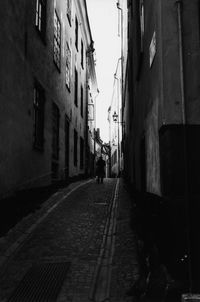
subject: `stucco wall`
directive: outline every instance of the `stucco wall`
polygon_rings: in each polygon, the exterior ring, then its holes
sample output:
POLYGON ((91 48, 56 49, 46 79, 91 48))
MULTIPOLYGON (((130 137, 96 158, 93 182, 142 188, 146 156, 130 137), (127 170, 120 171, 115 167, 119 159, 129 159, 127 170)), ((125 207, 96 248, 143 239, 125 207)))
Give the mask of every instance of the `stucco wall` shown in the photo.
POLYGON ((1 5, 1 16, 0 21, 1 29, 0 38, 1 56, 3 60, 1 61, 0 74, 1 78, 0 87, 0 135, 1 139, 0 150, 0 196, 7 194, 16 189, 51 184, 52 144, 52 103, 56 103, 59 109, 60 116, 59 139, 59 179, 64 178, 65 158, 65 114, 68 118, 70 123, 70 162, 69 173, 70 177, 84 173, 84 167, 80 170, 80 136, 85 140, 86 122, 86 101, 87 97, 86 86, 86 50, 91 42, 87 27, 83 29, 85 20, 80 20, 82 16, 77 6, 73 5, 72 26, 70 26, 66 14, 66 1, 47 1, 47 17, 45 43, 43 42, 35 27, 35 10, 36 4, 35 0, 17 2, 2 0, 1 5), (39 82, 45 91, 44 145, 44 149, 42 152, 33 148, 33 135, 34 111, 33 104, 35 79, 39 82), (53 60, 54 14, 55 8, 61 23, 61 67, 60 72, 56 67, 53 60), (69 92, 65 84, 66 40, 70 44, 72 55, 71 88, 69 92), (74 106, 74 68, 76 64, 78 72, 78 106, 74 106), (75 48, 74 24, 75 13, 79 19, 79 52, 75 48), (73 148, 74 128, 78 133, 77 167, 74 167, 73 158, 73 148), (83 89, 83 118, 80 113, 80 89, 82 83, 83 89), (81 38, 84 45, 84 68, 81 67, 81 38))

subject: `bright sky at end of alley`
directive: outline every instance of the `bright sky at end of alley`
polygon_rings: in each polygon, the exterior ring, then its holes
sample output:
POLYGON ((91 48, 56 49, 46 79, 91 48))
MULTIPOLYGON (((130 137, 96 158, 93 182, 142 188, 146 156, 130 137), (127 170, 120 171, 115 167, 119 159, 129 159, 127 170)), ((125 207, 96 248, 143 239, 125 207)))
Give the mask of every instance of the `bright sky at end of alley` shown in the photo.
POLYGON ((96 53, 96 68, 98 87, 100 92, 97 98, 96 123, 96 127, 100 129, 100 133, 101 137, 104 142, 108 142, 109 138, 109 127, 107 119, 108 115, 108 108, 111 102, 113 86, 114 76, 118 59, 120 56, 120 38, 118 35, 118 10, 116 4, 117 0, 87 0, 87 5, 90 24, 92 35, 94 41, 94 45, 96 53))

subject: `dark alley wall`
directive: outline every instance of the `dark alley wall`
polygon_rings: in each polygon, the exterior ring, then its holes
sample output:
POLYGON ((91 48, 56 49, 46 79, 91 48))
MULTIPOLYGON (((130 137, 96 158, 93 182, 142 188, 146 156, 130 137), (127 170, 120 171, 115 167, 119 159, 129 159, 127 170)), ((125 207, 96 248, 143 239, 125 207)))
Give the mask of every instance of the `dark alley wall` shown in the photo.
MULTIPOLYGON (((127 177, 137 190, 142 190, 162 195, 174 193, 183 194, 182 179, 184 161, 177 155, 183 153, 183 137, 180 133, 184 133, 183 118, 185 114, 187 124, 191 125, 188 129, 188 156, 193 157, 192 162, 196 162, 199 168, 198 152, 190 151, 198 148, 197 138, 199 134, 200 114, 199 109, 200 93, 199 78, 200 74, 199 63, 200 54, 199 15, 199 1, 182 1, 180 13, 182 25, 182 33, 179 30, 177 2, 173 0, 167 1, 149 0, 151 1, 132 1, 129 5, 129 43, 127 77, 128 89, 124 91, 125 99, 123 110, 126 125, 124 138, 125 152, 125 172, 127 177), (183 74, 181 72, 182 68, 179 51, 183 51, 183 74), (167 166, 171 167, 170 174, 166 171, 167 166), (173 181, 173 187, 177 187, 177 193, 171 186, 173 181), (180 33, 183 42, 180 46, 180 33), (180 80, 183 75, 183 83, 180 80)), ((190 177, 193 173, 193 180, 197 177, 195 165, 191 163, 190 177)), ((199 191, 198 181, 196 181, 192 190, 199 191)))
MULTIPOLYGON (((73 8, 70 12, 68 5, 71 1, 22 0, 21 2, 1 0, 0 37, 1 60, 0 73, 1 78, 0 89, 0 117, 1 121, 0 130, 1 141, 0 146, 0 196, 18 189, 36 186, 48 185, 55 181, 63 181, 70 177, 77 177, 85 174, 85 155, 87 123, 87 102, 88 94, 87 77, 91 74, 88 70, 86 55, 92 41, 85 3, 81 6, 78 0, 73 2, 73 8), (73 151, 76 150, 76 159, 73 151), (75 132, 78 140, 75 140, 75 132), (39 6, 41 6, 41 16, 39 6)), ((92 63, 92 54, 90 59, 92 63)), ((92 71, 95 74, 94 67, 92 71)))

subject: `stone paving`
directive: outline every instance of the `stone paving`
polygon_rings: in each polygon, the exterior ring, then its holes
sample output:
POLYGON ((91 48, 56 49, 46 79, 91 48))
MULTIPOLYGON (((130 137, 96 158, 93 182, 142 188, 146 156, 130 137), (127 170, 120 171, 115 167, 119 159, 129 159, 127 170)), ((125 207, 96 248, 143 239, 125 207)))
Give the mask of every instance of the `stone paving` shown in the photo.
POLYGON ((113 302, 133 302, 133 297, 126 296, 128 291, 139 277, 139 269, 137 255, 136 239, 136 235, 131 228, 130 223, 131 202, 129 193, 127 192, 126 187, 122 180, 120 183, 118 201, 118 208, 117 227, 116 232, 115 251, 113 261, 112 276, 111 280, 110 301, 113 302))
MULTIPOLYGON (((38 219, 48 211, 50 213, 43 218, 18 247, 16 251, 13 249, 13 254, 9 255, 9 260, 4 264, 2 272, 0 276, 1 280, 0 285, 0 301, 5 302, 32 264, 40 262, 71 262, 70 270, 59 294, 57 302, 88 302, 98 257, 99 255, 110 203, 115 189, 116 179, 106 179, 104 184, 97 184, 94 180, 81 186, 75 190, 69 195, 70 188, 59 192, 55 194, 39 213, 35 213, 38 219), (49 210, 56 202, 61 197, 61 202, 57 203, 53 210, 49 210)), ((135 241, 134 235, 130 229, 129 217, 130 211, 130 200, 122 181, 120 181, 118 200, 118 209, 115 248, 114 258, 111 279, 111 301, 119 302, 132 301, 126 296, 126 292, 137 277, 138 270, 135 241)), ((23 234, 23 228, 30 227, 30 221, 35 223, 35 218, 31 216, 28 220, 17 227, 23 234)), ((12 238, 16 239, 15 231, 12 238)), ((5 238, 4 241, 8 243, 10 241, 5 238)))

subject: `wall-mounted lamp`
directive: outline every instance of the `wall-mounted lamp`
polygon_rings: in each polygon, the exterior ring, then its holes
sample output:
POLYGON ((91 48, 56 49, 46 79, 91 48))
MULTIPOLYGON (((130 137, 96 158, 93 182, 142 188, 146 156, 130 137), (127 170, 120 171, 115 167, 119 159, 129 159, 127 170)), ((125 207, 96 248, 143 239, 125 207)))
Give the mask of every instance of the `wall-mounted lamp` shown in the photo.
POLYGON ((125 122, 118 122, 118 115, 115 110, 112 116, 113 117, 113 121, 116 123, 122 124, 125 124, 125 122))
POLYGON ((113 116, 112 114, 113 120, 114 122, 118 122, 118 115, 115 110, 113 116))

